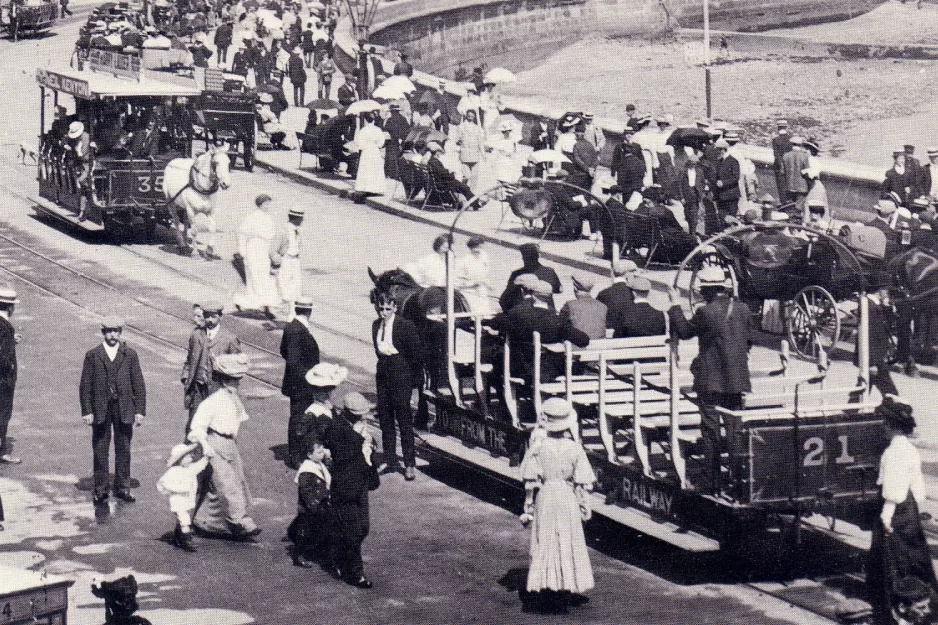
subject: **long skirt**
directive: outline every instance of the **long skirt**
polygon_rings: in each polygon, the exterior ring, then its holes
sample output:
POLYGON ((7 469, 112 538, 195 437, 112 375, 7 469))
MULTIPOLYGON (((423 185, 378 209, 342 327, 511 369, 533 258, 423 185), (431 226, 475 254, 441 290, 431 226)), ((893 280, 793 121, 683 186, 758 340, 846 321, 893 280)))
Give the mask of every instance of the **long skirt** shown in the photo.
POLYGON ((258 310, 268 307, 274 307, 280 305, 280 300, 275 279, 271 274, 271 262, 269 254, 269 243, 266 239, 255 237, 248 240, 246 247, 246 254, 244 259, 246 284, 245 290, 235 296, 234 301, 235 305, 243 309, 258 310))
POLYGON ((235 441, 210 432, 208 436, 208 442, 217 454, 210 459, 211 477, 204 498, 197 506, 194 520, 199 529, 214 534, 230 534, 235 527, 247 532, 257 527, 247 512, 252 500, 244 472, 242 460, 235 441))
POLYGON ((383 195, 386 190, 386 179, 384 169, 384 158, 379 148, 372 146, 365 146, 361 152, 355 184, 355 192, 383 195))
POLYGON ((527 580, 527 590, 533 592, 547 589, 557 591, 568 591, 581 594, 594 586, 594 580, 584 535, 579 505, 572 486, 567 481, 549 480, 542 485, 536 497, 534 517, 530 545, 530 567, 527 580))
POLYGON ((938 593, 938 585, 920 519, 917 504, 910 492, 905 501, 897 507, 892 520, 893 533, 887 535, 881 521, 877 518, 872 535, 872 541, 867 563, 867 585, 870 602, 874 609, 874 622, 878 625, 892 625, 896 622, 892 613, 896 603, 894 592, 897 583, 905 577, 916 577, 934 593, 938 593))
POLYGON ((280 270, 277 276, 277 284, 281 300, 291 304, 290 316, 293 314, 292 305, 302 293, 302 271, 300 257, 285 257, 282 261, 280 270))

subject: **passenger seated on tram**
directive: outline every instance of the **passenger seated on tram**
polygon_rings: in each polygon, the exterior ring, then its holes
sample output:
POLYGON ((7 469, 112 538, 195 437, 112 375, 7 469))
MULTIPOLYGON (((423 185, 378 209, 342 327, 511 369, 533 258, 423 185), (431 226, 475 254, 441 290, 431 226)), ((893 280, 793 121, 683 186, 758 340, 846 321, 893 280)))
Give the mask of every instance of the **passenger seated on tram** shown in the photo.
POLYGON ((665 313, 652 307, 647 301, 651 290, 651 282, 646 277, 639 275, 632 277, 629 285, 634 295, 633 302, 623 301, 623 313, 617 317, 621 320, 617 326, 613 328, 613 338, 619 338, 654 336, 660 336, 666 333, 666 327, 665 313))
POLYGON ((159 133, 157 129, 157 120, 151 117, 144 129, 135 133, 131 141, 130 150, 134 158, 141 158, 154 157, 159 154, 159 133))

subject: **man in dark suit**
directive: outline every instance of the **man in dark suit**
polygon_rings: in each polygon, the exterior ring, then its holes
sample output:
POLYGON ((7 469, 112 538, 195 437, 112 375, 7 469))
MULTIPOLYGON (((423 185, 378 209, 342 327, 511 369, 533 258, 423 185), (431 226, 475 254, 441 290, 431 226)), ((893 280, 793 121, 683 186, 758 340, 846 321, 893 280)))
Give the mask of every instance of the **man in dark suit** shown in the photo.
MULTIPOLYGON (((515 282, 518 277, 524 274, 531 274, 553 286, 553 293, 558 294, 562 292, 562 284, 554 269, 540 264, 539 259, 539 247, 533 243, 526 243, 518 247, 523 259, 523 266, 513 271, 509 276, 506 287, 499 300, 502 311, 507 312, 524 297, 522 290, 515 282)), ((555 306, 551 297, 548 303, 550 309, 554 310, 555 306)))
POLYGON ((12 416, 14 391, 17 380, 17 371, 16 344, 21 340, 9 320, 18 301, 16 292, 8 288, 1 288, 0 293, 0 463, 18 464, 22 461, 11 454, 12 450, 7 435, 7 429, 12 416))
POLYGON ((630 282, 630 288, 634 296, 634 300, 625 304, 623 313, 619 318, 618 325, 613 328, 614 332, 613 337, 618 338, 653 336, 665 335, 667 326, 664 313, 652 307, 648 302, 648 298, 651 288, 651 282, 645 276, 634 276, 630 282))
POLYGON ((534 151, 545 149, 552 149, 555 143, 556 138, 557 126, 556 121, 552 119, 538 118, 530 127, 528 143, 531 145, 534 151))
POLYGON ((680 178, 679 188, 684 209, 685 220, 688 224, 690 234, 695 235, 697 232, 701 203, 705 197, 707 189, 706 172, 700 162, 700 152, 694 151, 687 158, 684 171, 680 178))
POLYGON ((928 147, 927 152, 929 162, 922 168, 921 183, 919 191, 920 196, 926 196, 933 202, 938 200, 938 147, 928 147))
POLYGON ((773 168, 779 200, 783 204, 788 203, 788 188, 783 159, 785 154, 791 150, 792 146, 788 129, 789 125, 787 120, 779 119, 776 124, 777 126, 777 135, 771 139, 771 143, 773 154, 773 168))
POLYGON ((396 451, 396 425, 400 432, 405 479, 411 482, 415 477, 414 423, 410 400, 413 388, 422 388, 423 377, 424 352, 421 338, 414 323, 397 315, 397 304, 391 297, 381 297, 375 306, 380 317, 373 322, 372 331, 373 343, 378 360, 376 377, 377 393, 377 412, 382 434, 382 446, 386 473, 398 471, 398 463, 396 451))
POLYGON ((104 503, 109 495, 108 475, 110 442, 113 429, 115 441, 115 474, 114 491, 116 497, 127 502, 136 501, 130 490, 131 441, 134 427, 142 423, 146 410, 146 389, 137 353, 121 341, 123 322, 115 317, 108 317, 102 321, 101 328, 104 339, 102 344, 88 351, 85 355, 80 383, 80 402, 84 422, 92 428, 94 480, 94 501, 96 505, 104 503))
POLYGON ((346 109, 352 103, 360 99, 357 87, 358 73, 358 69, 353 69, 346 77, 345 82, 338 88, 336 97, 338 102, 346 109))
POLYGON ((724 229, 726 225, 725 218, 729 215, 736 215, 738 208, 738 204, 741 193, 739 183, 741 172, 740 165, 737 159, 729 153, 729 143, 724 139, 718 139, 714 145, 719 155, 715 171, 715 187, 716 217, 707 227, 707 234, 713 234, 724 229))
POLYGON ((389 104, 390 114, 384 123, 383 129, 390 137, 385 144, 385 174, 389 179, 400 180, 399 161, 402 151, 402 143, 409 133, 411 125, 400 111, 400 104, 396 103, 389 104))
POLYGON ((701 295, 707 303, 698 309, 690 320, 686 319, 677 299, 677 291, 671 290, 672 307, 669 311, 672 333, 683 341, 698 336, 699 352, 691 366, 701 419, 701 432, 705 458, 698 487, 710 494, 722 494, 721 473, 721 454, 724 448, 729 452, 731 478, 735 480, 740 477, 737 465, 737 435, 733 420, 725 420, 726 438, 721 437, 721 419, 717 407, 735 410, 742 408, 742 394, 751 391, 748 357, 753 332, 750 310, 746 304, 732 298, 728 292, 729 282, 723 270, 717 267, 706 267, 699 272, 701 295))
POLYGON ((624 327, 628 320, 627 315, 629 308, 634 300, 634 294, 630 286, 634 273, 638 268, 632 260, 617 260, 613 265, 614 281, 612 285, 599 292, 596 299, 607 306, 606 328, 615 330, 617 328, 624 327))
POLYGON ((598 210, 598 221, 599 229, 602 234, 603 254, 603 259, 616 261, 619 259, 613 257, 613 243, 619 243, 619 255, 621 255, 626 236, 626 223, 628 211, 622 201, 622 189, 616 184, 602 190, 610 195, 606 203, 606 210, 598 210))
POLYGON ((323 437, 323 445, 330 451, 333 463, 330 490, 330 511, 332 518, 332 527, 330 532, 333 573, 348 584, 364 589, 372 588, 372 584, 364 575, 361 547, 370 530, 369 507, 369 483, 373 470, 363 452, 365 438, 361 433, 364 429, 363 417, 370 411, 370 405, 360 393, 350 392, 344 398, 344 408, 332 422, 323 437))
POLYGON ((316 388, 307 382, 306 375, 320 360, 319 346, 312 333, 309 323, 313 305, 312 298, 301 294, 294 303, 295 317, 285 326, 280 346, 280 352, 285 361, 285 368, 282 386, 282 394, 290 398, 290 413, 288 425, 288 465, 296 470, 305 458, 308 447, 298 434, 305 411, 315 399, 316 388))
POLYGON ((642 189, 647 166, 641 153, 641 148, 632 142, 634 130, 627 127, 623 134, 623 141, 614 149, 610 169, 618 185, 622 190, 623 199, 626 203, 633 193, 642 189))
POLYGON ((200 403, 208 396, 219 388, 212 375, 214 359, 220 354, 242 353, 240 340, 219 325, 223 311, 223 304, 216 302, 206 302, 201 305, 204 318, 204 328, 196 328, 190 335, 187 357, 182 370, 181 379, 185 392, 184 406, 190 411, 185 430, 188 435, 192 419, 200 403))
POLYGON ((218 52, 218 63, 220 67, 227 62, 227 52, 233 41, 233 26, 230 20, 226 19, 216 30, 214 37, 214 42, 218 52))
POLYGON ((400 75, 410 78, 413 74, 414 68, 408 61, 408 55, 405 53, 400 53, 400 61, 395 66, 393 72, 394 75, 400 75))
MULTIPOLYGON (((440 156, 444 151, 443 147, 437 142, 431 142, 427 144, 427 149, 431 155, 427 163, 427 169, 430 177, 434 182, 435 189, 431 191, 444 189, 452 193, 461 198, 463 203, 465 203, 474 196, 468 185, 457 179, 453 173, 443 165, 440 156)), ((447 201, 450 198, 442 198, 447 201)))

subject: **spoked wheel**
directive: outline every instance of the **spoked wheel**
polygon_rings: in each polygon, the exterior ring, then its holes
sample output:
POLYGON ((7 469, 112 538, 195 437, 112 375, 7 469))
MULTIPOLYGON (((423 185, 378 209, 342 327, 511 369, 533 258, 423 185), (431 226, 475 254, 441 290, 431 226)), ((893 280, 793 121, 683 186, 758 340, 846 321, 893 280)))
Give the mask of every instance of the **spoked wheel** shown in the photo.
POLYGON ((738 282, 734 267, 718 254, 710 253, 703 257, 698 265, 693 271, 691 275, 689 287, 689 299, 692 310, 696 310, 696 308, 705 303, 700 294, 700 283, 698 275, 703 268, 715 266, 723 270, 732 282, 732 293, 738 293, 738 282))
POLYGON ((817 360, 822 352, 831 353, 840 335, 841 322, 835 299, 829 291, 820 286, 812 285, 803 289, 792 299, 786 320, 788 336, 791 344, 798 354, 807 358, 817 360))

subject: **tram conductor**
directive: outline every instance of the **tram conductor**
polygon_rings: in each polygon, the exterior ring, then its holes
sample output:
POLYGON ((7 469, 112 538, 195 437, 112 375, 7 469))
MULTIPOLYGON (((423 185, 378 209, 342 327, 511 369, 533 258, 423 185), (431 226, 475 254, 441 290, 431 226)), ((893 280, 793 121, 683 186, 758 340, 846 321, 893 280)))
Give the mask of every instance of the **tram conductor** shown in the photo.
POLYGON ((705 458, 697 489, 716 495, 723 493, 721 481, 721 454, 725 450, 729 453, 731 477, 735 477, 736 424, 731 420, 724 419, 725 437, 721 435, 720 407, 738 411, 742 406, 742 394, 751 391, 748 355, 752 340, 752 328, 751 313, 747 305, 731 296, 731 283, 722 268, 705 266, 699 273, 701 295, 705 302, 688 321, 677 301, 677 293, 672 288, 669 314, 673 335, 679 339, 699 338, 699 353, 691 365, 701 418, 701 432, 705 458))

